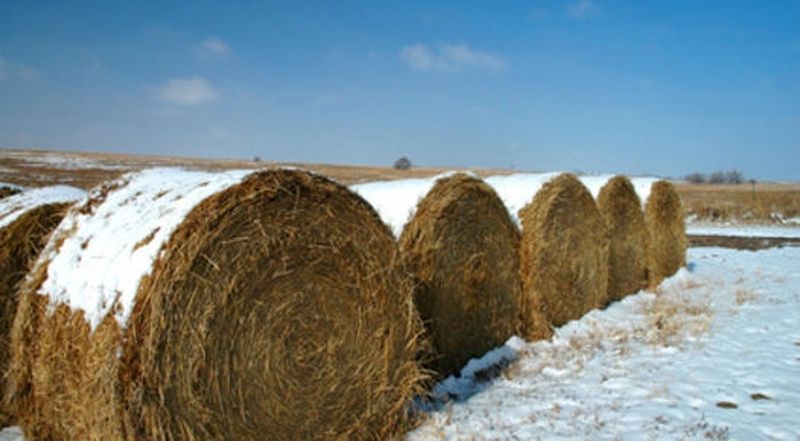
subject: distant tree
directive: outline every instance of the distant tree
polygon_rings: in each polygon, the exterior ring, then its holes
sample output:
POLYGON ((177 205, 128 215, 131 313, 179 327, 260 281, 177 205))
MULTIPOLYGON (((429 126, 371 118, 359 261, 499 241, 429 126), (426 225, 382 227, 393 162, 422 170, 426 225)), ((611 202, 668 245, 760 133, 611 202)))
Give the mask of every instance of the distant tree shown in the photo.
POLYGON ((701 184, 706 182, 706 177, 703 173, 695 172, 685 176, 685 180, 690 183, 695 184, 701 184))
POLYGON ((709 183, 714 184, 722 184, 726 182, 726 176, 724 172, 718 171, 710 174, 708 181, 709 183))
POLYGON ((257 155, 253 157, 253 162, 257 163, 261 162, 261 157, 257 155))
POLYGON ((744 174, 740 171, 736 170, 732 170, 725 173, 725 181, 730 184, 740 184, 745 182, 744 174))
POLYGON ((412 166, 411 160, 404 156, 396 160, 393 165, 394 169, 399 170, 407 170, 411 168, 412 166))

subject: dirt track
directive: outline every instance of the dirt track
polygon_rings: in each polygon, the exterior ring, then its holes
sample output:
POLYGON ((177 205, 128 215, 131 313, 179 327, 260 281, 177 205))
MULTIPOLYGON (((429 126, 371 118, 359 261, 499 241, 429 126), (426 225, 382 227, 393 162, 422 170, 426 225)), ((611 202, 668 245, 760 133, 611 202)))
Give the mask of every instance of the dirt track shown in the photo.
POLYGON ((741 250, 758 250, 776 247, 791 246, 800 246, 800 238, 776 237, 742 237, 714 235, 687 235, 688 242, 690 247, 719 247, 736 249, 741 250))

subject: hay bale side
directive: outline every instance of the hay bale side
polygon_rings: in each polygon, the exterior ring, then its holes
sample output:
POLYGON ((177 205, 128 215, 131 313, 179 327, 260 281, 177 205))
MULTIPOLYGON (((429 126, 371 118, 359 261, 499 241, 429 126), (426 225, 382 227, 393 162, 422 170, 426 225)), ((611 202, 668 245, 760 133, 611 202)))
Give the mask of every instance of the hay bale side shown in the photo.
POLYGON ((658 181, 652 185, 651 193, 645 206, 645 221, 647 226, 649 238, 649 284, 651 288, 655 288, 666 278, 676 273, 681 267, 685 266, 687 242, 686 237, 683 208, 680 198, 672 184, 666 181, 658 181))
POLYGON ((519 233, 504 205, 492 188, 479 179, 461 174, 438 179, 428 194, 419 202, 414 217, 406 224, 399 239, 402 260, 417 281, 415 299, 435 353, 429 365, 440 377, 458 373, 468 360, 504 343, 508 338, 521 331, 521 282, 519 276, 519 233))
POLYGON ((523 225, 520 251, 524 301, 528 310, 541 310, 553 326, 560 326, 571 320, 579 318, 589 311, 606 303, 608 276, 608 259, 609 251, 608 234, 603 220, 593 198, 585 186, 573 174, 562 174, 545 184, 529 204, 518 213, 523 225))
MULTIPOLYGON (((0 394, 5 395, 5 377, 10 356, 9 348, 11 327, 17 310, 17 292, 18 286, 45 245, 49 236, 65 215, 70 203, 44 204, 27 211, 11 223, 0 230, 0 394)), ((0 403, 0 426, 7 426, 13 419, 14 410, 0 403)))
MULTIPOLYGON (((23 425, 28 435, 36 439, 243 439, 382 439, 394 437, 408 426, 408 407, 424 378, 415 358, 422 326, 413 304, 411 283, 397 262, 397 248, 390 232, 367 203, 343 187, 324 178, 297 171, 273 170, 254 174, 198 203, 172 232, 138 288, 130 315, 123 326, 118 320, 120 305, 113 306, 96 326, 83 313, 59 304, 52 315, 45 312, 49 299, 37 293, 47 280, 47 262, 43 262, 32 280, 23 287, 20 311, 15 322, 14 398, 26 410, 23 425)), ((103 200, 87 203, 87 212, 101 212, 103 200)))
POLYGON ((644 215, 641 202, 630 180, 624 176, 616 176, 608 181, 600 190, 597 200, 598 208, 605 222, 609 235, 609 268, 608 301, 620 300, 627 295, 635 293, 647 287, 648 281, 648 257, 647 250, 648 234, 644 219, 644 215))

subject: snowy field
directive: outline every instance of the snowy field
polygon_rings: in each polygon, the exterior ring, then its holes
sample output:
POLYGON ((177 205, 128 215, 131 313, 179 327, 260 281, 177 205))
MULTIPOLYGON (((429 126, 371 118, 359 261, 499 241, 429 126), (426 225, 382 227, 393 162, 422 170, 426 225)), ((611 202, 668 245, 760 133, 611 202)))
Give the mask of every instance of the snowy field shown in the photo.
POLYGON ((422 426, 407 436, 407 440, 560 439, 637 440, 677 439, 722 440, 800 440, 800 248, 784 248, 753 252, 711 248, 689 249, 689 270, 683 270, 662 285, 658 294, 639 293, 600 311, 595 311, 558 329, 553 341, 528 344, 515 338, 471 367, 461 380, 448 379, 436 388, 441 400, 422 426), (498 363, 511 365, 493 380, 485 381, 498 363))

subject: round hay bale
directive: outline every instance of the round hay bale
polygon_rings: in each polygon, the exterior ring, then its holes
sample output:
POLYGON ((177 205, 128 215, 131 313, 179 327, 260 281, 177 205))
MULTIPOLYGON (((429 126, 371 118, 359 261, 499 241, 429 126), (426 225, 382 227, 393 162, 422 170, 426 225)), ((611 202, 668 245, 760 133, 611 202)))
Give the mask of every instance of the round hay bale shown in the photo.
MULTIPOLYGON (((32 209, 6 227, 0 230, 0 390, 5 393, 5 373, 7 369, 9 358, 10 332, 17 308, 17 287, 29 270, 31 265, 44 246, 50 234, 61 220, 70 204, 48 204, 32 209)), ((0 425, 7 426, 12 418, 13 410, 0 405, 0 425)))
POLYGON ((13 334, 12 399, 18 404, 25 433, 35 439, 148 440, 199 439, 387 439, 405 429, 410 417, 409 404, 425 379, 417 362, 417 346, 423 328, 413 304, 413 285, 401 269, 392 235, 368 204, 348 190, 326 178, 297 171, 231 172, 216 174, 158 169, 130 175, 94 191, 86 204, 71 212, 49 242, 30 279, 23 286, 13 334))
POLYGON ((519 233, 502 202, 492 188, 479 179, 461 173, 437 180, 434 186, 420 202, 414 215, 402 231, 399 242, 402 259, 417 281, 415 296, 417 307, 424 322, 435 353, 430 363, 431 369, 441 376, 458 373, 469 359, 480 356, 492 348, 502 345, 506 340, 520 331, 521 284, 519 276, 519 233))
MULTIPOLYGON (((17 308, 18 298, 17 293, 18 285, 28 273, 31 266, 45 245, 51 233, 63 218, 69 206, 83 193, 79 190, 66 187, 48 187, 41 189, 31 190, 29 194, 22 195, 18 192, 0 202, 0 396, 5 395, 5 380, 9 359, 10 333, 17 308)), ((0 403, 0 426, 5 426, 13 420, 14 409, 4 403, 0 403)))
POLYGON ((553 326, 560 326, 571 320, 579 318, 587 312, 606 303, 608 276, 608 262, 609 248, 606 227, 593 198, 585 186, 573 174, 562 174, 545 184, 529 204, 518 213, 523 226, 520 250, 523 297, 529 310, 541 310, 553 326))
POLYGON ((666 278, 674 274, 685 265, 685 259, 687 243, 685 229, 683 208, 680 198, 672 184, 664 180, 653 183, 650 195, 645 206, 645 221, 647 226, 649 238, 649 283, 651 288, 655 288, 666 278))
POLYGON ((644 219, 641 202, 631 181, 626 176, 615 176, 606 183, 600 191, 597 200, 598 208, 605 222, 609 235, 609 266, 608 301, 620 300, 627 295, 635 293, 647 287, 648 282, 647 247, 647 230, 644 219))

